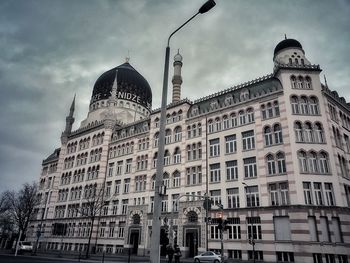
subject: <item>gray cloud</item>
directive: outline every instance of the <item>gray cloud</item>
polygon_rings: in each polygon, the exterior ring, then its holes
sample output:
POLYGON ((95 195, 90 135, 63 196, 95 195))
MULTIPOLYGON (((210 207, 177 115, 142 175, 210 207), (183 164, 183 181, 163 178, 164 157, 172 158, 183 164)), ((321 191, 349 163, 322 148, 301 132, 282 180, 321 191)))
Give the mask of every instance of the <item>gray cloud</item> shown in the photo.
MULTIPOLYGON (((51 153, 59 144, 59 139, 72 98, 77 93, 76 120, 75 129, 86 115, 94 82, 103 72, 122 63, 130 50, 131 63, 149 82, 153 91, 153 108, 159 107, 163 71, 164 51, 168 34, 194 13, 204 0, 189 1, 133 0, 124 1, 66 0, 56 1, 34 0, 10 0, 0 2, 0 80, 1 91, 0 162, 2 183, 0 190, 16 188, 23 182, 35 180, 39 177, 41 160, 51 153)), ((275 45, 284 38, 284 34, 301 42, 310 61, 320 65, 327 77, 329 86, 350 101, 350 67, 348 62, 350 58, 349 45, 350 3, 345 0, 332 1, 284 0, 257 1, 249 0, 229 1, 217 0, 217 6, 209 14, 199 16, 173 38, 171 44, 173 57, 179 47, 184 58, 183 73, 183 96, 193 100, 198 99, 198 90, 204 96, 272 72, 272 56, 275 45)))

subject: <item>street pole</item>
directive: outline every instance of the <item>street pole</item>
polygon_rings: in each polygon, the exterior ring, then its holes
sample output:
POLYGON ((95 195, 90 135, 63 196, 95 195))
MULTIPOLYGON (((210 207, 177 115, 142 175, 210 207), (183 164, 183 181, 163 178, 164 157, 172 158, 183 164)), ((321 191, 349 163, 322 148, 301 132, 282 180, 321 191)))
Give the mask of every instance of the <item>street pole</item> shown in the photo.
POLYGON ((171 37, 189 22, 199 14, 205 13, 215 6, 214 0, 209 0, 203 4, 196 14, 189 19, 169 35, 167 45, 165 52, 165 59, 163 80, 162 99, 161 103, 160 122, 158 153, 156 174, 155 183, 154 202, 154 206, 152 226, 151 246, 150 263, 159 263, 160 260, 159 255, 160 251, 159 244, 160 246, 161 209, 162 195, 161 188, 163 181, 164 156, 165 138, 166 111, 168 86, 169 68, 170 42, 171 37))
MULTIPOLYGON (((248 236, 249 242, 250 243, 251 243, 253 251, 253 261, 254 263, 256 262, 255 257, 255 243, 253 229, 254 224, 253 223, 253 212, 251 208, 251 212, 251 229, 251 233, 249 238, 248 236)), ((249 195, 251 205, 252 205, 252 201, 251 190, 245 182, 242 182, 243 185, 245 185, 246 191, 249 195)), ((247 206, 248 208, 248 204, 247 202, 247 206)))
POLYGON ((44 210, 41 216, 41 218, 38 231, 37 232, 37 237, 34 249, 33 255, 36 255, 38 247, 39 241, 41 235, 42 227, 43 222, 47 207, 48 202, 50 197, 50 191, 49 191, 47 196, 45 202, 44 210))

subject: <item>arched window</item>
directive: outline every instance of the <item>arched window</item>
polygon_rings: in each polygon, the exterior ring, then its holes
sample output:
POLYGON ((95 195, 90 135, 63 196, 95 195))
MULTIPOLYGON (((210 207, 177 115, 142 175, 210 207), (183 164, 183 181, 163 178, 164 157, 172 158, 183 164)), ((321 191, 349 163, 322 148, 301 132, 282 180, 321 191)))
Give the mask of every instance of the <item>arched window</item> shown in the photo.
POLYGON ((299 114, 300 110, 299 112, 299 100, 297 96, 292 96, 291 99, 292 113, 295 114, 299 114))
POLYGON ((188 221, 190 223, 194 223, 198 222, 198 216, 196 212, 194 211, 189 211, 187 215, 188 221))
POLYGON ((157 147, 159 142, 159 132, 156 132, 154 136, 154 146, 157 147))
POLYGON ((277 161, 278 173, 281 174, 286 173, 286 164, 285 157, 284 153, 280 152, 278 154, 277 152, 276 158, 277 156, 277 161))
POLYGON ((187 145, 186 150, 187 148, 187 159, 188 161, 192 160, 192 152, 191 145, 187 145))
POLYGON ((322 124, 317 122, 316 124, 315 122, 315 137, 316 141, 320 143, 324 143, 325 141, 324 137, 324 133, 323 129, 322 124))
POLYGON ((310 77, 308 75, 305 79, 305 88, 308 89, 312 89, 312 82, 310 77))
POLYGON ((220 118, 216 118, 215 121, 215 127, 216 131, 220 131, 221 129, 221 123, 220 118))
POLYGON ((151 190, 154 190, 155 189, 155 185, 156 175, 153 175, 151 179, 151 190))
POLYGON ((265 145, 268 146, 273 144, 272 139, 272 134, 270 126, 268 126, 264 128, 264 135, 265 141, 265 145))
POLYGON ((301 76, 299 76, 297 81, 297 85, 299 89, 303 89, 303 77, 301 76))
POLYGON ((163 185, 167 187, 165 188, 170 188, 170 181, 169 174, 165 172, 163 175, 163 185))
POLYGON ((242 109, 241 112, 240 110, 238 114, 239 116, 239 125, 244 125, 246 122, 246 116, 244 111, 242 109))
POLYGON ((154 123, 155 121, 155 127, 159 127, 159 118, 157 118, 159 117, 155 118, 154 123))
POLYGON ((153 168, 156 168, 157 164, 157 158, 158 154, 156 151, 153 158, 153 168))
POLYGON ((308 98, 307 100, 307 98, 303 96, 302 98, 301 96, 300 102, 301 114, 305 114, 305 115, 309 114, 308 98))
POLYGON ((299 151, 298 153, 298 157, 299 161, 300 171, 303 173, 307 173, 308 171, 307 156, 305 152, 303 151, 299 151))
POLYGON ((267 117, 265 105, 261 105, 260 109, 261 111, 262 119, 266 119, 267 117))
POLYGON ((140 224, 141 220, 140 215, 138 214, 134 214, 132 218, 133 222, 133 224, 140 224))
POLYGON ((247 113, 248 123, 250 123, 254 122, 254 112, 253 108, 249 108, 248 110, 247 108, 247 113))
POLYGON ((297 121, 297 122, 294 123, 294 128, 296 140, 298 142, 302 142, 304 141, 304 137, 303 130, 301 123, 297 121))
POLYGON ((310 101, 309 105, 310 109, 310 114, 313 115, 319 115, 319 112, 318 101, 316 97, 310 97, 309 101, 310 101))
POLYGON ((208 121, 208 132, 210 133, 214 132, 214 124, 212 119, 211 119, 209 120, 208 121))
POLYGON ((180 187, 181 183, 181 177, 180 172, 176 170, 173 174, 173 187, 180 187))
POLYGON ((164 155, 164 165, 170 165, 171 162, 169 150, 165 150, 164 155))
POLYGON ((320 154, 319 161, 320 173, 327 174, 330 172, 329 165, 329 163, 328 154, 324 152, 321 152, 320 154))
POLYGON ((172 133, 170 129, 166 129, 165 134, 165 144, 170 144, 171 143, 171 139, 172 133))
POLYGON ((227 115, 224 115, 223 118, 223 129, 229 129, 230 127, 230 123, 229 119, 227 115))
POLYGON ((174 153, 174 157, 173 155, 174 161, 173 159, 174 163, 174 164, 181 163, 181 152, 179 147, 176 147, 174 153))
POLYGON ((313 130, 312 127, 311 123, 307 122, 305 124, 305 141, 308 142, 314 142, 313 130))
MULTIPOLYGON (((293 74, 291 77, 291 85, 293 89, 297 88, 297 81, 295 76, 293 74)), ((291 58, 290 61, 291 63, 291 58)))
POLYGON ((283 139, 281 125, 279 124, 275 124, 273 127, 274 136, 275 144, 279 144, 283 142, 283 139))
POLYGON ((182 130, 180 126, 177 126, 174 130, 174 141, 176 142, 181 141, 181 138, 182 130))
POLYGON ((267 103, 267 109, 266 107, 267 112, 267 116, 268 118, 272 118, 274 116, 273 113, 273 108, 271 103, 269 103, 271 102, 267 103))
POLYGON ((236 127, 237 125, 237 118, 236 113, 231 113, 230 115, 231 123, 232 127, 236 127))
POLYGON ((266 156, 266 160, 268 169, 268 173, 269 175, 273 175, 276 174, 276 167, 274 157, 272 154, 270 154, 266 156))
POLYGON ((312 152, 309 153, 309 158, 308 156, 309 164, 309 172, 313 173, 317 173, 318 172, 318 168, 317 155, 316 153, 312 151, 312 152))

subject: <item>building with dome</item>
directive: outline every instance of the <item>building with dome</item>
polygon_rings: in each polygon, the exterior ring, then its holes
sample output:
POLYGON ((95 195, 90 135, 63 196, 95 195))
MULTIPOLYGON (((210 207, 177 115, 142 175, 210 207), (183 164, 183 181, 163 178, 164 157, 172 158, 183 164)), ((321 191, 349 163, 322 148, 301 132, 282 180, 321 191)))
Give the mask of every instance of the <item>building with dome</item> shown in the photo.
MULTIPOLYGON (((184 256, 189 257, 206 250, 220 251, 223 244, 224 254, 235 260, 252 260, 268 262, 348 262, 350 253, 350 104, 320 80, 321 68, 308 60, 301 44, 295 39, 284 39, 274 49, 272 74, 267 75, 192 101, 181 98, 181 78, 182 57, 179 53, 174 56, 173 94, 172 101, 167 107, 163 183, 167 191, 162 197, 161 254, 168 241, 169 234, 179 246, 184 256), (209 212, 203 207, 203 196, 209 196, 214 201, 209 212), (220 222, 225 224, 221 239, 220 222)), ((42 162, 42 172, 40 176, 40 196, 42 201, 37 210, 37 219, 32 222, 26 239, 37 242, 42 250, 60 250, 70 252, 86 251, 90 232, 92 236, 90 246, 98 253, 129 253, 149 256, 152 228, 152 217, 159 129, 160 109, 152 109, 152 90, 146 79, 127 62, 102 74, 95 83, 87 116, 76 130, 71 130, 74 122, 75 99, 72 104, 61 139, 61 146, 42 162)))

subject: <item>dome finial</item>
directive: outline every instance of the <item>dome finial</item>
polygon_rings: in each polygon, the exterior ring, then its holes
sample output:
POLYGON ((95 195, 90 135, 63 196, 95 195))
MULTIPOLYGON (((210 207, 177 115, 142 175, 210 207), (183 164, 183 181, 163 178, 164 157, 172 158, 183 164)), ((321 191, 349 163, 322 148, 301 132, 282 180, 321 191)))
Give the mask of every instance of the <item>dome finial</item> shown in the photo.
POLYGON ((127 64, 128 62, 129 64, 130 58, 130 53, 128 49, 128 54, 125 59, 127 64))
POLYGON ((285 34, 284 33, 285 37, 285 41, 287 39, 287 35, 285 34))

